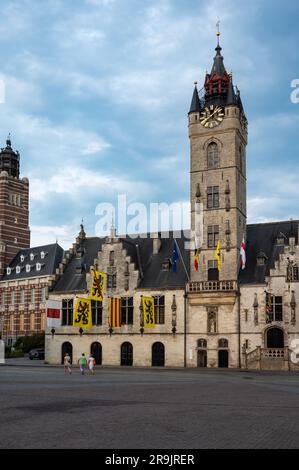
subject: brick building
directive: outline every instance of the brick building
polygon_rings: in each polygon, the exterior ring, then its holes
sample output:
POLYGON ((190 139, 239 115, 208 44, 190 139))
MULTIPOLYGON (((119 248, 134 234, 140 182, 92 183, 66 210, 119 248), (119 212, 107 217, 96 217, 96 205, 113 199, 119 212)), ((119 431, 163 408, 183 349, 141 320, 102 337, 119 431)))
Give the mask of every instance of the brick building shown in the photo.
POLYGON ((1 327, 0 331, 3 339, 9 344, 13 343, 18 336, 31 335, 45 330, 46 324, 46 303, 48 295, 48 291, 52 288, 57 278, 57 270, 62 259, 63 255, 63 250, 57 243, 49 245, 31 248, 19 251, 12 261, 6 268, 5 272, 0 281, 0 307, 1 327))
POLYGON ((29 213, 29 182, 27 178, 20 178, 20 155, 12 149, 11 140, 9 136, 6 142, 6 147, 1 149, 0 156, 0 275, 4 273, 6 267, 20 249, 28 248, 30 244, 29 213))

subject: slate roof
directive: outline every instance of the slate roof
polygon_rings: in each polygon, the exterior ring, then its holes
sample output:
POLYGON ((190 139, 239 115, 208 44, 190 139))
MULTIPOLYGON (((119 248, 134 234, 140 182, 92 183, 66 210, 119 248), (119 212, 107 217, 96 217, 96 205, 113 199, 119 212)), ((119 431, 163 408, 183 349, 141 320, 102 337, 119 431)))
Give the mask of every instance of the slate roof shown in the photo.
MULTIPOLYGON (((155 255, 153 253, 153 240, 149 235, 132 238, 128 236, 119 238, 135 266, 140 273, 141 281, 138 288, 175 288, 179 287, 183 288, 188 280, 183 264, 180 257, 177 262, 177 272, 167 271, 162 271, 162 264, 167 258, 171 259, 174 246, 174 240, 173 233, 169 233, 169 238, 161 238, 161 247, 159 253, 155 255)), ((82 258, 75 255, 69 261, 63 274, 54 287, 53 292, 57 293, 62 292, 79 292, 87 289, 86 280, 86 273, 89 272, 94 260, 102 246, 105 242, 105 238, 95 238, 87 238, 81 242, 80 247, 82 251, 82 258), (77 268, 83 266, 82 272, 78 273, 77 268)), ((189 273, 190 269, 189 251, 184 250, 184 238, 177 238, 177 243, 189 273)))
MULTIPOLYGON (((161 248, 157 254, 153 254, 153 240, 149 234, 139 236, 135 238, 118 236, 140 275, 139 289, 161 289, 184 288, 188 280, 181 258, 177 262, 177 272, 175 273, 171 270, 163 270, 162 265, 167 259, 171 259, 174 246, 174 235, 171 231, 166 238, 161 237, 161 248)), ((247 225, 246 270, 240 271, 239 278, 240 284, 264 283, 267 276, 283 249, 283 245, 277 244, 277 237, 284 238, 287 244, 290 236, 294 234, 297 242, 298 237, 296 231, 298 222, 288 221, 284 222, 276 222, 247 225), (257 266, 257 256, 263 252, 265 256, 265 266, 257 266)), ((87 290, 86 275, 90 270, 95 258, 105 242, 105 238, 94 237, 85 239, 80 243, 79 254, 74 254, 68 263, 64 272, 54 287, 53 292, 57 293, 64 292, 81 292, 87 290)), ((190 273, 190 252, 185 246, 185 242, 189 239, 177 236, 176 240, 188 273, 190 273)))
POLYGON ((268 223, 247 225, 246 261, 246 270, 240 271, 239 280, 241 284, 264 283, 265 281, 265 277, 269 275, 270 269, 274 267, 275 261, 279 260, 279 254, 283 252, 283 245, 277 244, 277 238, 283 238, 287 245, 290 236, 295 236, 296 243, 298 243, 298 232, 297 234, 298 221, 287 221, 283 222, 274 222, 268 223), (261 253, 266 255, 265 263, 264 266, 257 266, 257 256, 261 253))
POLYGON ((55 274, 55 271, 62 259, 63 255, 63 249, 57 243, 53 244, 25 249, 20 250, 8 266, 11 270, 11 274, 7 274, 7 269, 4 275, 0 279, 0 281, 7 281, 37 277, 55 274), (30 271, 26 273, 26 265, 30 264, 30 271), (38 272, 36 264, 41 264, 41 268, 38 272), (41 257, 41 252, 45 252, 45 258, 41 257), (34 260, 30 259, 30 254, 34 254, 34 260), (21 268, 18 274, 16 270, 17 266, 21 268), (21 256, 23 256, 25 260, 21 261, 21 256))
POLYGON ((189 114, 195 112, 200 112, 201 110, 201 106, 197 87, 195 86, 194 90, 190 107, 189 114))

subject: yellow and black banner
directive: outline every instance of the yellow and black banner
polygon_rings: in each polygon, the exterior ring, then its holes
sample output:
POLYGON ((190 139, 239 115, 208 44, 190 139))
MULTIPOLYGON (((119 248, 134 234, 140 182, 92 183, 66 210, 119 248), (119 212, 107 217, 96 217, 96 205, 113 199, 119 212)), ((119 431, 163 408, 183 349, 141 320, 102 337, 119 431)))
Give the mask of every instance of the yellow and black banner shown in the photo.
POLYGON ((121 313, 120 302, 120 298, 109 298, 109 325, 114 328, 121 327, 121 313))
POLYGON ((142 303, 144 319, 144 327, 147 328, 151 328, 155 327, 155 323, 154 302, 154 298, 152 297, 142 297, 142 303))
POLYGON ((77 298, 74 314, 73 322, 73 326, 75 327, 88 329, 92 327, 92 319, 91 302, 89 299, 81 298, 77 298))
POLYGON ((102 272, 93 271, 92 276, 92 280, 90 294, 90 299, 92 300, 103 301, 104 293, 104 286, 105 282, 106 274, 102 272))
POLYGON ((218 270, 221 271, 221 252, 220 241, 219 239, 215 252, 215 258, 217 261, 218 266, 218 270))

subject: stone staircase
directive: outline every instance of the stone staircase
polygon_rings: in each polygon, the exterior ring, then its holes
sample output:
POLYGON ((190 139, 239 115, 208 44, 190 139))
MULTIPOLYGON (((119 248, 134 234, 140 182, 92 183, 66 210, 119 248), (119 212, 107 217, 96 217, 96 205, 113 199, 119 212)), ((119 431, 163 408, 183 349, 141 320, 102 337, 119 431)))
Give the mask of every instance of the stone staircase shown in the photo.
POLYGON ((265 348, 257 347, 256 349, 248 353, 244 353, 244 365, 246 369, 255 370, 290 370, 289 351, 288 347, 282 348, 265 348))

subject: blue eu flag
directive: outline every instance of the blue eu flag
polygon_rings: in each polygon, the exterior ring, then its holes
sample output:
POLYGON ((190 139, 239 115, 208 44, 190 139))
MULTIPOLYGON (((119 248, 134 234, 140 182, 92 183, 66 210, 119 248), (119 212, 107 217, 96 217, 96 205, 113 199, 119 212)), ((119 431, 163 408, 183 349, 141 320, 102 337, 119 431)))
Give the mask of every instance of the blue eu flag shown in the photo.
POLYGON ((179 258, 178 250, 177 249, 177 245, 175 241, 174 240, 174 245, 173 249, 171 263, 172 261, 172 272, 176 272, 177 270, 177 264, 176 266, 177 261, 179 258))

